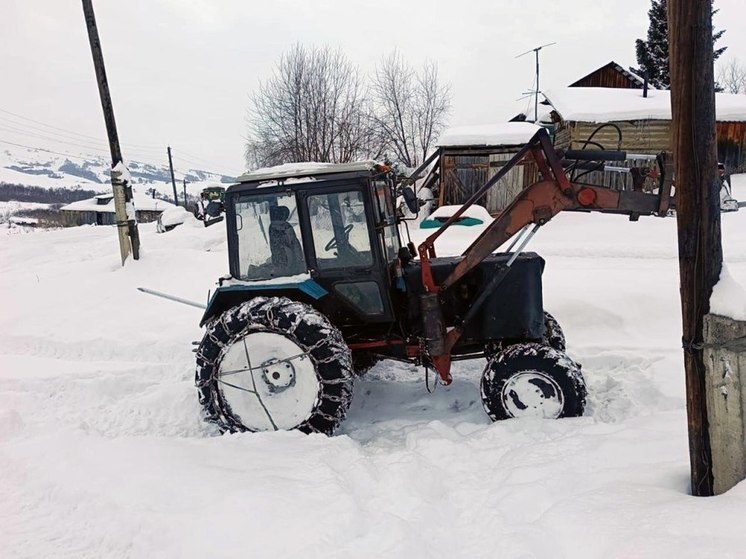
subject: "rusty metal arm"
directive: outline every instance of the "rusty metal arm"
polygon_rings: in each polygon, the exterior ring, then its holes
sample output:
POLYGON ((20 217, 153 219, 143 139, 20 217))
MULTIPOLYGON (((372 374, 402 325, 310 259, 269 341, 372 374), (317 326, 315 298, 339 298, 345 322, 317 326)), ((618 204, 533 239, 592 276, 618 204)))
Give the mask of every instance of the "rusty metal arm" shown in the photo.
POLYGON ((670 161, 658 159, 663 172, 658 194, 651 194, 635 191, 618 191, 603 187, 569 182, 553 149, 542 142, 542 152, 532 151, 544 179, 528 187, 507 207, 502 211, 488 227, 463 253, 464 258, 437 289, 444 290, 449 288, 510 238, 529 224, 543 225, 560 212, 564 210, 594 211, 629 215, 632 220, 642 215, 654 215, 665 216, 671 203, 671 184, 670 161), (555 180, 548 180, 549 173, 547 167, 551 168, 555 180))
POLYGON ((462 205, 444 224, 419 245, 418 252, 421 263, 421 272, 423 285, 428 293, 435 293, 438 289, 433 278, 429 263, 430 258, 436 258, 434 246, 436 240, 455 222, 459 219, 468 208, 478 201, 501 179, 540 144, 540 138, 543 135, 549 140, 546 130, 541 129, 532 138, 498 173, 489 180, 462 205))
MULTIPOLYGON (((658 194, 648 194, 638 191, 617 191, 604 187, 570 182, 545 130, 541 129, 512 159, 433 234, 418 247, 421 263, 422 281, 427 293, 423 298, 431 298, 452 286, 505 242, 529 225, 534 225, 528 238, 540 227, 561 211, 574 210, 627 214, 634 220, 641 215, 654 215, 665 216, 672 200, 670 196, 672 184, 670 163, 661 156, 658 161, 661 172, 658 194), (524 189, 495 219, 487 228, 463 253, 463 258, 440 286, 435 283, 430 266, 430 258, 435 257, 434 242, 442 233, 529 153, 534 157, 542 179, 524 189)), ((507 274, 513 259, 499 273, 489 281, 459 324, 446 333, 442 327, 441 337, 433 335, 435 342, 440 337, 439 344, 431 348, 431 360, 445 384, 450 383, 451 352, 460 337, 464 327, 507 274)), ((521 251, 526 243, 522 243, 515 256, 521 251)))

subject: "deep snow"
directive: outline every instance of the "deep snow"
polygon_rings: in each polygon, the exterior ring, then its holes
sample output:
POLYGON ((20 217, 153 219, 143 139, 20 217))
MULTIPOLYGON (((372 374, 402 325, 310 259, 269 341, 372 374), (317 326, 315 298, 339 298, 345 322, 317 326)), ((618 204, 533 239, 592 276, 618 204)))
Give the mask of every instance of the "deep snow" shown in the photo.
MULTIPOLYGON (((582 366, 589 388, 589 405, 584 418, 554 421, 509 421, 491 424, 479 403, 478 383, 484 361, 458 363, 453 386, 427 394, 420 370, 392 363, 379 364, 356 386, 351 411, 339 434, 331 438, 284 432, 219 436, 199 419, 191 341, 200 339, 199 310, 144 295, 134 289, 141 285, 201 302, 227 268, 223 223, 206 229, 194 219, 166 234, 155 234, 155 224, 141 225, 142 260, 120 268, 115 230, 108 226, 0 235, 0 547, 0 557, 483 557, 498 558, 695 557, 745 557, 746 535, 739 527, 746 510, 746 483, 717 498, 699 499, 688 495, 689 474, 680 327, 675 219, 646 218, 634 224, 619 216, 562 214, 539 231, 530 247, 547 259, 544 281, 545 305, 565 327, 569 352, 582 366)), ((746 286, 746 210, 723 215, 724 252, 731 277, 746 286)), ((735 196, 746 198, 746 177, 736 177, 735 196)), ((441 251, 459 250, 460 239, 438 244, 441 251)))

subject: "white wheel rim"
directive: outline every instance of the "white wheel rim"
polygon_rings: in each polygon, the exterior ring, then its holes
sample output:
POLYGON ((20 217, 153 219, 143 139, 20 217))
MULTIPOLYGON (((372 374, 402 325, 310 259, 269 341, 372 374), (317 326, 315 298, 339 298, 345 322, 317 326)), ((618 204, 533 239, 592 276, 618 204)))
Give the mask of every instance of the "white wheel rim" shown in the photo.
POLYGON ((501 397, 504 408, 511 417, 535 417, 551 419, 559 418, 564 406, 564 399, 562 391, 556 381, 542 371, 528 370, 516 374, 509 378, 503 387, 501 397))
POLYGON ((301 347, 282 334, 270 332, 253 332, 237 340, 226 349, 218 366, 218 388, 232 412, 247 429, 254 431, 289 430, 297 427, 310 416, 316 405, 320 387, 314 364, 301 347))

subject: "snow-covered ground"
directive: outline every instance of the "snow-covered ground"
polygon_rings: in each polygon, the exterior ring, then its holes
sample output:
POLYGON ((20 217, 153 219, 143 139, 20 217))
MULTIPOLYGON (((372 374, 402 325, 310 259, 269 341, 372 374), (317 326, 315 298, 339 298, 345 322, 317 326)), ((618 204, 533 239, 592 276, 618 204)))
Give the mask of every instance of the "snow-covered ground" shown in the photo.
MULTIPOLYGON (((0 236, 0 556, 73 558, 146 557, 394 557, 577 558, 745 557, 746 537, 739 524, 746 513, 746 483, 717 498, 703 499, 688 496, 689 474, 680 325, 675 219, 647 218, 633 224, 618 216, 564 214, 540 230, 530 248, 545 256, 545 305, 564 326, 571 355, 581 363, 590 389, 586 417, 566 420, 490 422, 481 407, 477 388, 484 361, 457 364, 453 386, 427 394, 421 371, 391 363, 378 364, 356 387, 352 408, 339 434, 330 438, 287 432, 218 436, 200 420, 193 380, 192 340, 200 339, 199 310, 143 295, 134 289, 140 285, 202 301, 217 278, 228 270, 223 224, 207 228, 193 220, 164 235, 155 234, 155 223, 141 226, 143 259, 120 268, 114 228, 86 227, 0 236)), ((731 277, 746 286, 746 210, 722 215, 724 252, 731 277)), ((746 199, 746 176, 734 181, 735 196, 746 199)))

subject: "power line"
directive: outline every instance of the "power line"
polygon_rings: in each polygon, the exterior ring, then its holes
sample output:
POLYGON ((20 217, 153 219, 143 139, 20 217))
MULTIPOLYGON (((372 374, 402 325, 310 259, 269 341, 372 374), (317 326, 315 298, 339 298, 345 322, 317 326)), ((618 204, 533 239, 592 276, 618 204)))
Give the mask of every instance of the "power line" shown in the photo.
MULTIPOLYGON (((110 155, 109 150, 101 147, 64 140, 32 132, 24 131, 4 124, 0 121, 0 129, 14 134, 19 134, 34 138, 38 138, 57 143, 86 149, 92 152, 98 152, 102 154, 110 155)), ((149 154, 135 154, 137 157, 130 160, 140 163, 146 163, 154 165, 162 165, 162 163, 158 162, 149 154)), ((92 153, 89 155, 101 157, 98 153, 92 153)), ((47 151, 43 148, 36 147, 31 149, 41 149, 47 151)))
POLYGON ((0 124, 0 130, 5 130, 6 132, 10 132, 38 138, 61 143, 78 147, 82 147, 88 149, 107 153, 109 151, 99 146, 94 146, 90 144, 85 144, 63 140, 34 132, 27 131, 1 123, 0 124))
MULTIPOLYGON (((100 152, 109 153, 107 143, 100 138, 49 124, 0 108, 0 113, 4 113, 23 120, 37 124, 52 130, 30 125, 26 123, 0 116, 0 130, 55 142, 100 152), (25 130, 28 128, 33 131, 25 130), (51 131, 56 130, 60 132, 51 131)), ((163 156, 164 149, 153 145, 121 143, 121 145, 140 162, 154 164, 165 167, 165 163, 161 162, 156 154, 163 156)), ((173 156, 184 162, 199 167, 208 166, 215 170, 218 166, 206 159, 184 151, 180 149, 179 152, 189 157, 173 156)), ((227 176, 238 176, 238 174, 210 170, 210 172, 227 176)), ((48 152, 72 156, 68 154, 40 148, 29 148, 33 149, 41 149, 48 152)), ((78 156, 73 156, 80 159, 86 159, 78 156)))
MULTIPOLYGON (((43 128, 34 126, 27 123, 17 121, 6 117, 0 116, 0 124, 3 124, 7 126, 22 127, 18 132, 24 132, 28 129, 62 138, 67 141, 73 140, 78 142, 82 139, 72 133, 62 132, 64 133, 56 132, 43 128)), ((91 137, 91 140, 82 140, 87 142, 94 142, 102 147, 106 147, 106 142, 102 140, 98 140, 91 137)), ((133 151, 145 153, 145 148, 139 148, 135 149, 127 148, 133 151)), ((161 152, 161 149, 155 150, 152 148, 146 148, 150 150, 161 152)), ((58 140, 55 138, 56 141, 61 141, 63 140, 58 140)))
MULTIPOLYGON (((89 160, 89 157, 85 157, 78 155, 73 155, 69 153, 63 152, 59 152, 43 148, 21 144, 0 139, 0 143, 2 143, 19 147, 25 148, 36 151, 41 151, 47 153, 55 154, 82 160, 89 160)), ((103 157, 100 158, 103 159, 103 157)))
MULTIPOLYGON (((234 176, 238 176, 229 173, 225 173, 221 171, 212 170, 204 169, 190 169, 192 170, 196 170, 209 172, 215 174, 219 174, 225 176, 233 177, 234 176)), ((193 164, 197 162, 191 161, 182 157, 173 154, 172 157, 188 164, 193 164)), ((214 168, 211 163, 198 163, 198 166, 209 165, 214 168)))
MULTIPOLYGON (((24 120, 50 128, 85 138, 101 141, 100 137, 93 136, 84 134, 67 129, 45 123, 4 109, 0 108, 0 112, 5 113, 24 120)), ((129 144, 122 144, 129 146, 150 149, 162 150, 162 147, 153 145, 128 143, 129 144)))

